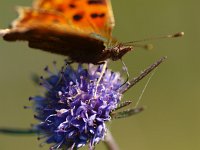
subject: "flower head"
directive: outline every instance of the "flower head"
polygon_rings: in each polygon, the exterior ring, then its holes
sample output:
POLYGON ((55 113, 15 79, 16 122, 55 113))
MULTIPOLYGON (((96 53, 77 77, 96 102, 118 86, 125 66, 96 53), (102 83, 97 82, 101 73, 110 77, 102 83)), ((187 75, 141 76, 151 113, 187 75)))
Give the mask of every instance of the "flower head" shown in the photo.
POLYGON ((77 149, 87 144, 88 143, 91 150, 99 141, 104 139, 107 130, 105 122, 112 120, 110 114, 117 106, 120 100, 122 95, 118 90, 123 83, 123 81, 119 74, 107 69, 106 70, 100 81, 99 79, 102 72, 103 65, 97 66, 91 65, 90 64, 86 70, 80 63, 78 67, 75 71, 70 65, 67 65, 61 69, 61 71, 54 73, 50 72, 48 68, 44 69, 49 73, 49 77, 45 78, 41 77, 41 85, 46 88, 44 96, 39 96, 31 97, 30 99, 35 101, 36 118, 42 121, 36 127, 40 133, 44 134, 46 138, 46 143, 50 143, 54 145, 50 149, 66 148, 77 149))

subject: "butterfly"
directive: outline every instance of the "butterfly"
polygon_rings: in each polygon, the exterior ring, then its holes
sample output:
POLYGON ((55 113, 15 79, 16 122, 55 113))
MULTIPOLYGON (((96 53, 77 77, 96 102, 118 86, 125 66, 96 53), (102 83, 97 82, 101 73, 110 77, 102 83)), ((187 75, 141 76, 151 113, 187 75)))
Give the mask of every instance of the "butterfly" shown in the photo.
POLYGON ((133 49, 133 47, 129 45, 125 45, 117 42, 112 36, 112 31, 115 25, 114 17, 110 0, 36 0, 31 7, 18 7, 17 10, 20 16, 15 20, 13 21, 10 28, 0 30, 0 35, 4 37, 2 38, 7 41, 18 41, 16 40, 28 41, 29 47, 39 49, 50 52, 67 56, 73 61, 81 63, 90 63, 97 64, 102 62, 108 59, 115 60, 121 59, 122 56, 133 49))

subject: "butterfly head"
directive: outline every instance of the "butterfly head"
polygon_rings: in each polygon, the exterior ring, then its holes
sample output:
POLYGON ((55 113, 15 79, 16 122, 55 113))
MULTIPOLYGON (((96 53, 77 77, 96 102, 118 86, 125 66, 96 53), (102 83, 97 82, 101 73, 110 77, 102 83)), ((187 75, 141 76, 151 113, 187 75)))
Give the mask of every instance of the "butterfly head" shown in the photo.
POLYGON ((119 44, 118 44, 110 49, 111 54, 111 58, 114 62, 115 61, 122 58, 126 53, 133 50, 133 46, 128 45, 124 45, 121 43, 119 44))

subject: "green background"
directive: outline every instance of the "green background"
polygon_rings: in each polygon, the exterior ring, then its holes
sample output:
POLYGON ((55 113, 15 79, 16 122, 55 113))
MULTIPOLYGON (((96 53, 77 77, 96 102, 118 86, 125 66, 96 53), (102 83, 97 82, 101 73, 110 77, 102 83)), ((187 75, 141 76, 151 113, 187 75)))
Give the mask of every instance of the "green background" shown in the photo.
MULTIPOLYGON (((138 48, 133 52, 131 52, 123 58, 126 63, 131 77, 135 76, 146 67, 162 56, 168 56, 167 61, 159 67, 150 82, 139 105, 148 107, 145 111, 138 115, 125 119, 112 121, 109 126, 117 142, 122 150, 199 150, 200 148, 200 84, 200 69, 199 65, 200 61, 199 54, 200 56, 200 8, 199 10, 200 1, 196 0, 176 0, 172 1, 154 0, 113 0, 112 3, 116 21, 116 25, 113 35, 120 41, 126 42, 160 35, 173 33, 179 31, 184 31, 186 35, 182 38, 151 41, 155 48, 151 51, 147 51, 138 48)), ((8 43, 0 39, 0 127, 21 127, 25 128, 30 126, 34 122, 32 109, 28 110, 23 109, 24 105, 32 105, 28 100, 28 97, 39 93, 40 91, 30 79, 31 73, 35 73, 44 74, 42 70, 47 64, 51 64, 52 60, 58 60, 61 65, 64 57, 30 49, 25 42, 8 43)), ((0 149, 5 150, 17 149, 22 150, 42 150, 48 149, 48 146, 40 147, 36 136, 16 136, 0 135, 0 149)), ((17 5, 30 6, 32 0, 1 0, 0 5, 0 28, 6 28, 17 15, 13 8, 17 5)), ((147 78, 130 90, 124 95, 123 100, 134 100, 133 108, 147 81, 147 78)), ((116 70, 120 70, 121 66, 120 62, 112 62, 111 67, 116 70)), ((96 150, 104 149, 103 144, 98 144, 96 150)))

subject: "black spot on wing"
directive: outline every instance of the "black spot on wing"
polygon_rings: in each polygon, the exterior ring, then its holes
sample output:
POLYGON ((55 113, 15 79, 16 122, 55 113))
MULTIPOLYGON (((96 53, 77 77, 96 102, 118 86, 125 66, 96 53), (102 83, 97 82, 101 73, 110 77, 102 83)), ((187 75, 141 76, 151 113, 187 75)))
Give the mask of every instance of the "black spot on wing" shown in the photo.
POLYGON ((88 0, 88 4, 90 5, 101 4, 105 4, 105 0, 88 0))
POLYGON ((76 5, 74 4, 69 4, 69 7, 72 8, 76 8, 76 5))
POLYGON ((98 14, 96 13, 92 13, 91 16, 91 18, 97 18, 98 16, 98 14))
POLYGON ((97 17, 102 18, 105 16, 105 13, 93 13, 89 16, 91 16, 91 18, 99 18, 97 17))
POLYGON ((78 21, 80 21, 83 17, 83 15, 81 14, 76 14, 73 16, 73 20, 78 21))
POLYGON ((105 13, 102 13, 98 15, 100 16, 98 17, 103 18, 105 15, 105 13))

